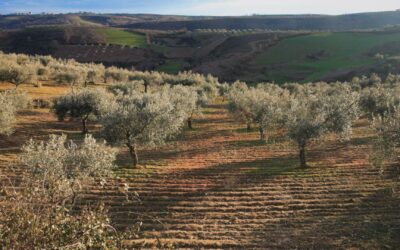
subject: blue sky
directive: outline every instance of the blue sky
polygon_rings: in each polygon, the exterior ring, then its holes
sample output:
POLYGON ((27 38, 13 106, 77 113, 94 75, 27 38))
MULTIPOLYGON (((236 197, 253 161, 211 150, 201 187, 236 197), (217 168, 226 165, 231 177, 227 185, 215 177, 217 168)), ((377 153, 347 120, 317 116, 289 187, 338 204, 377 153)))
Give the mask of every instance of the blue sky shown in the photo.
POLYGON ((321 14, 340 14, 360 12, 378 11, 400 9, 400 0, 383 0, 379 1, 373 0, 105 0, 4 0, 0 0, 0 13, 4 14, 18 12, 27 12, 29 11, 37 13, 42 12, 69 12, 86 11, 108 13, 145 13, 168 14, 195 15, 238 15, 261 14, 302 14, 306 13, 321 14))

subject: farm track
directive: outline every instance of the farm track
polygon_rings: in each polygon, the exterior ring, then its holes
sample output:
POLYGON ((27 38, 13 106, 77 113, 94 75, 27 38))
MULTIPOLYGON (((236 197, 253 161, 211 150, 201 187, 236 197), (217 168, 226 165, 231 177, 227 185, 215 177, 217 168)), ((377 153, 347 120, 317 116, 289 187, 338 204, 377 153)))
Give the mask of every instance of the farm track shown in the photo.
MULTIPOLYGON (((400 194, 398 174, 394 169, 388 169, 382 174, 368 163, 369 146, 357 134, 358 126, 354 137, 350 142, 342 143, 335 140, 328 140, 313 146, 308 155, 312 167, 305 170, 297 168, 296 151, 291 148, 259 143, 257 132, 246 133, 242 131, 243 125, 237 123, 229 117, 224 105, 211 105, 205 111, 205 115, 195 120, 195 131, 185 131, 182 137, 158 150, 144 150, 140 152, 142 164, 138 169, 119 169, 103 188, 96 184, 88 188, 81 202, 85 204, 100 201, 107 203, 114 224, 120 229, 132 226, 140 220, 143 224, 141 238, 124 242, 131 248, 156 248, 219 249, 224 248, 247 249, 374 249, 383 248, 394 249, 400 245, 400 194), (119 191, 126 183, 129 187, 129 194, 138 194, 140 201, 126 201, 126 196, 119 191)), ((8 178, 17 179, 24 169, 7 169, 0 163, 8 178)), ((122 159, 127 157, 124 152, 122 159)))

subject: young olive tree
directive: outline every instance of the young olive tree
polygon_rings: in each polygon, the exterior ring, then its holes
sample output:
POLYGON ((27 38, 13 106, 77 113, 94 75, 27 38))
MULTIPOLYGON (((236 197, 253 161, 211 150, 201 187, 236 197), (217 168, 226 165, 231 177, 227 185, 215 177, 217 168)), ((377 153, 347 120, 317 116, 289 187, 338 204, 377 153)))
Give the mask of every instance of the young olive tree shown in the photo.
POLYGON ((5 93, 0 93, 0 107, 1 105, 0 114, 0 134, 4 134, 7 135, 11 134, 13 131, 14 125, 16 121, 16 109, 13 104, 12 100, 10 100, 10 98, 9 94, 5 93))
POLYGON ((180 112, 180 114, 176 114, 180 117, 184 117, 186 119, 188 128, 193 130, 192 123, 192 119, 194 114, 198 113, 200 109, 207 101, 207 97, 202 95, 204 93, 193 87, 186 87, 181 85, 177 85, 170 88, 169 86, 165 87, 162 91, 169 91, 170 100, 176 109, 176 112, 180 112))
POLYGON ((20 160, 27 167, 22 179, 24 188, 18 189, 0 184, 2 195, 0 205, 0 245, 7 249, 104 249, 121 249, 120 236, 110 224, 110 220, 103 205, 98 208, 87 206, 78 212, 76 208, 77 195, 81 195, 83 186, 92 183, 94 177, 105 177, 114 167, 116 151, 102 143, 98 143, 91 136, 87 136, 81 145, 66 141, 66 136, 58 136, 52 135, 48 141, 44 142, 29 141, 22 149, 20 160))
POLYGON ((108 91, 115 95, 121 94, 124 95, 130 95, 133 93, 138 92, 140 91, 140 87, 143 85, 143 81, 130 81, 132 82, 122 83, 116 83, 111 85, 107 87, 108 91))
POLYGON ((134 81, 139 81, 143 83, 145 93, 148 93, 150 85, 151 86, 159 86, 163 84, 164 82, 162 76, 157 72, 143 72, 135 71, 131 73, 129 77, 129 80, 134 81))
POLYGON ((19 110, 27 108, 29 103, 29 97, 24 93, 13 90, 11 91, 0 92, 0 107, 1 105, 0 114, 0 134, 9 135, 13 132, 14 125, 16 121, 16 114, 19 110))
POLYGON ((129 71, 124 69, 122 69, 115 67, 108 67, 110 68, 106 68, 104 74, 104 78, 105 82, 109 81, 116 82, 126 82, 128 79, 129 75, 129 71))
POLYGON ((74 91, 74 87, 78 85, 80 85, 84 82, 84 78, 85 78, 83 73, 77 70, 71 69, 64 69, 64 70, 56 72, 54 74, 53 78, 57 83, 62 84, 66 84, 70 85, 72 91, 74 91))
POLYGON ((24 84, 30 83, 35 80, 34 79, 35 73, 32 68, 33 67, 26 66, 22 66, 12 62, 4 64, 4 63, 0 64, 0 81, 8 82, 14 84, 17 89, 19 85, 24 84))
POLYGON ((63 202, 70 198, 74 198, 81 187, 83 182, 88 180, 88 178, 99 176, 107 174, 115 167, 114 163, 116 155, 116 151, 110 147, 106 146, 105 142, 99 144, 91 135, 87 135, 80 146, 72 141, 68 142, 65 135, 60 136, 52 135, 47 142, 36 142, 31 140, 22 147, 22 153, 20 157, 20 162, 29 167, 32 179, 41 180, 43 187, 48 193, 52 201, 63 202))
POLYGON ((369 87, 362 90, 360 98, 360 107, 363 112, 367 115, 369 119, 373 119, 374 117, 378 116, 382 118, 389 113, 393 111, 396 106, 400 104, 400 90, 397 88, 386 88, 381 85, 376 85, 378 86, 369 87))
POLYGON ((231 87, 231 88, 227 94, 228 102, 229 100, 228 109, 229 111, 233 116, 236 120, 246 123, 247 127, 247 130, 250 131, 251 129, 251 121, 252 123, 251 115, 248 102, 249 102, 249 99, 245 97, 249 90, 249 89, 245 83, 239 82, 235 82, 231 87))
POLYGON ((400 106, 396 106, 389 114, 389 112, 383 116, 379 116, 373 119, 373 127, 377 133, 378 137, 375 141, 374 145, 374 149, 372 157, 373 162, 375 166, 382 167, 383 162, 393 160, 398 161, 398 152, 397 150, 400 145, 400 106))
POLYGON ((110 110, 102 117, 103 133, 108 142, 117 145, 125 145, 129 150, 134 166, 138 165, 138 158, 137 149, 139 145, 155 145, 164 143, 170 137, 174 135, 181 130, 185 117, 178 110, 179 106, 172 102, 169 94, 165 92, 145 93, 134 92, 129 95, 118 95, 114 104, 109 104, 110 110))
POLYGON ((87 134, 89 131, 87 125, 88 121, 94 121, 98 119, 105 110, 109 99, 112 97, 103 90, 101 89, 83 89, 78 92, 74 93, 70 93, 66 95, 58 97, 54 102, 53 111, 61 122, 67 117, 80 119, 82 123, 82 133, 87 134))
POLYGON ((229 110, 234 117, 241 121, 246 123, 248 131, 251 129, 251 124, 255 123, 258 124, 260 133, 260 139, 265 141, 266 137, 265 131, 271 128, 279 122, 283 117, 279 117, 282 113, 280 104, 283 103, 283 98, 287 98, 288 92, 276 86, 264 84, 260 84, 257 88, 249 88, 239 83, 236 84, 228 94, 229 102, 229 110))
POLYGON ((290 102, 285 124, 288 135, 291 139, 297 143, 299 151, 300 166, 304 168, 307 166, 306 159, 306 148, 310 140, 318 138, 327 133, 339 133, 348 136, 351 131, 351 124, 358 116, 358 95, 350 90, 348 86, 339 86, 335 88, 318 92, 310 95, 300 94, 292 97, 290 102))

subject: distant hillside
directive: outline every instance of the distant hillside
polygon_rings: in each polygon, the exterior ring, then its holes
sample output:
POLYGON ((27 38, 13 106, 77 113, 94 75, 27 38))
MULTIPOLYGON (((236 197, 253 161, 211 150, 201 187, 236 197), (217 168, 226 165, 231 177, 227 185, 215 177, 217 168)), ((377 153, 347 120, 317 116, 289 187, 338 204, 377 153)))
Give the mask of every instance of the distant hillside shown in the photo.
POLYGON ((145 29, 168 30, 178 30, 185 29, 189 30, 204 29, 259 29, 282 30, 325 30, 338 31, 381 28, 387 26, 400 25, 400 11, 393 11, 389 12, 364 13, 335 16, 309 15, 277 16, 262 16, 240 17, 226 17, 204 20, 178 21, 154 22, 146 22, 123 25, 126 28, 145 29))
POLYGON ((104 26, 128 28, 141 29, 164 30, 181 30, 185 29, 189 30, 204 29, 259 29, 282 30, 323 30, 340 31, 360 29, 370 29, 381 28, 387 26, 400 25, 400 11, 392 11, 388 12, 364 13, 334 16, 320 15, 269 15, 226 17, 192 16, 166 15, 142 14, 104 14, 84 13, 48 15, 0 15, 0 29, 17 29, 35 26, 52 25, 96 26, 104 26))
POLYGON ((19 29, 29 27, 37 26, 60 25, 89 26, 109 26, 114 27, 124 25, 128 25, 136 23, 151 22, 181 21, 185 21, 209 19, 213 17, 193 17, 185 16, 163 15, 141 14, 94 14, 88 13, 82 14, 51 14, 19 15, 0 15, 0 29, 19 29))

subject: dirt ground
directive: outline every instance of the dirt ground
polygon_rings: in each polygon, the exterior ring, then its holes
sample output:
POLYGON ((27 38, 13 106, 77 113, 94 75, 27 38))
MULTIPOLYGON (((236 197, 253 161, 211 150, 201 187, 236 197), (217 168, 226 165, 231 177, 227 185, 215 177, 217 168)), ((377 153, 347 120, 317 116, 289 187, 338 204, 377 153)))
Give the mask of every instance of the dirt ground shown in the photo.
MULTIPOLYGON (((276 143, 263 143, 258 140, 257 130, 247 133, 244 125, 236 122, 229 116, 224 103, 218 102, 204 109, 203 115, 194 120, 194 131, 185 130, 179 138, 157 149, 142 149, 139 154, 140 166, 136 169, 129 168, 128 152, 123 148, 118 158, 119 168, 102 189, 96 184, 89 188, 82 202, 103 201, 110 207, 110 213, 114 224, 121 229, 143 221, 141 238, 124 243, 137 248, 161 248, 218 249, 225 248, 248 249, 396 249, 400 244, 400 196, 399 175, 394 168, 387 168, 383 173, 369 164, 371 134, 367 124, 361 120, 354 127, 354 134, 350 142, 340 142, 333 136, 329 136, 322 142, 315 143, 307 153, 311 168, 299 170, 296 149, 274 132, 270 136, 276 143), (129 192, 139 200, 126 203, 126 197, 118 191, 126 183, 129 187, 129 192)), ((81 138, 79 122, 59 122, 46 108, 20 112, 15 133, 11 137, 0 136, 0 177, 14 179, 25 169, 15 164, 20 146, 30 138, 45 139, 49 133, 64 133, 75 140, 81 138)), ((42 89, 24 88, 34 95, 40 95, 41 91, 51 91, 51 86, 42 89)), ((98 126, 91 124, 91 129, 98 136, 98 126)), ((54 89, 56 93, 62 93, 61 89, 54 89)))

